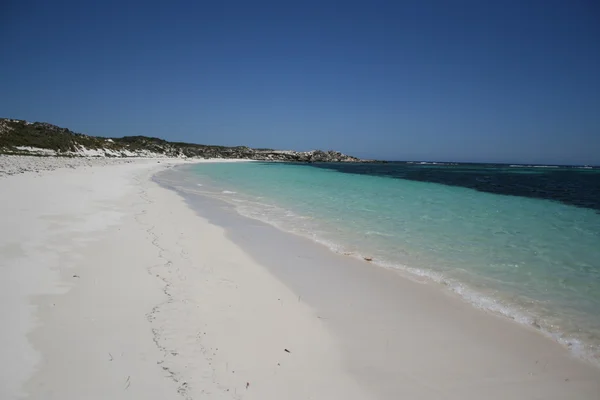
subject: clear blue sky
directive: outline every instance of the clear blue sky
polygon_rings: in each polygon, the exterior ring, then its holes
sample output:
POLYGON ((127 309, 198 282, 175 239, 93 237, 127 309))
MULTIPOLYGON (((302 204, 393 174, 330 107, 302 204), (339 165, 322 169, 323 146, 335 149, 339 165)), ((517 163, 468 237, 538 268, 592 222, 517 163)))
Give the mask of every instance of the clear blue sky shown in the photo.
POLYGON ((361 156, 387 159, 600 164, 600 4, 597 0, 564 0, 300 1, 122 1, 10 1, 0 1, 0 116, 52 123, 93 135, 116 136, 141 134, 200 143, 298 149, 330 148, 361 156))

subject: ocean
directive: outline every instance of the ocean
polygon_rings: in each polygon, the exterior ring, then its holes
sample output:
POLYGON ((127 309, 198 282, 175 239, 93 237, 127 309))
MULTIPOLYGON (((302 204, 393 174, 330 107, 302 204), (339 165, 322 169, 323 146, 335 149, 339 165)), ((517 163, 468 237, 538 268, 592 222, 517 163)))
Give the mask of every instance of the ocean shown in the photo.
POLYGON ((369 259, 373 267, 395 268, 411 279, 437 281, 475 306, 534 327, 567 346, 577 355, 597 363, 600 362, 600 169, 587 167, 418 163, 354 164, 295 164, 250 162, 246 163, 203 163, 178 169, 197 194, 217 198, 232 204, 240 214, 271 224, 283 230, 308 237, 346 256, 369 259))

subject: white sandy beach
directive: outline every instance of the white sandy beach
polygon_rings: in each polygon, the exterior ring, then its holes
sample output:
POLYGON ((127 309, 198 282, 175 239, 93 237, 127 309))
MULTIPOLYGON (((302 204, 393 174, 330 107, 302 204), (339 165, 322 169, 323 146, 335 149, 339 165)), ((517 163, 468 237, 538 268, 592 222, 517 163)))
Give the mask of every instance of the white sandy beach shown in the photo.
POLYGON ((344 272, 321 262, 324 249, 317 246, 304 260, 311 268, 276 275, 256 256, 240 247, 224 229, 199 216, 176 192, 163 188, 150 179, 153 174, 186 160, 104 160, 1 157, 0 192, 0 296, 0 358, 4 360, 0 377, 0 399, 396 399, 600 399, 600 370, 570 355, 566 349, 535 331, 476 309, 432 285, 422 285, 356 260, 348 263, 348 274, 360 278, 335 286, 344 272), (343 308, 323 299, 324 293, 350 299, 343 308), (301 286, 312 287, 314 302, 305 301, 301 286), (311 276, 316 266, 329 272, 311 276))

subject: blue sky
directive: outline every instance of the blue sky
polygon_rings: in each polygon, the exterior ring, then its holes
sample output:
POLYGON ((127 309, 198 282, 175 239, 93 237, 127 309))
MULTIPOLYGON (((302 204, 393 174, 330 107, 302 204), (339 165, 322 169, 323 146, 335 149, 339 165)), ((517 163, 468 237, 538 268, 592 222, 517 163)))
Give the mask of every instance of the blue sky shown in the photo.
POLYGON ((162 2, 72 1, 7 1, 1 2, 0 47, 0 116, 55 123, 88 134, 114 136, 142 134, 198 143, 298 149, 335 149, 360 156, 387 159, 600 164, 600 7, 596 1, 561 0, 313 1, 166 1, 162 2))

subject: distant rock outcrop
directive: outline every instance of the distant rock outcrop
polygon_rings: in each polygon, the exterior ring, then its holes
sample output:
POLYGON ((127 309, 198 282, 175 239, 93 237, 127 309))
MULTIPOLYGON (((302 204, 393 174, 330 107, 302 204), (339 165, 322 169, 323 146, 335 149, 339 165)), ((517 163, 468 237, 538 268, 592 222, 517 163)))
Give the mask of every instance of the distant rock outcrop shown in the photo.
POLYGON ((231 147, 172 142, 157 138, 142 136, 128 136, 121 138, 109 138, 90 136, 73 132, 68 129, 45 123, 36 122, 32 123, 20 120, 0 118, 0 154, 55 156, 116 157, 163 157, 249 159, 267 161, 302 162, 363 162, 360 159, 334 151, 326 151, 317 150, 305 152, 275 150, 269 149, 253 149, 245 146, 231 147))

